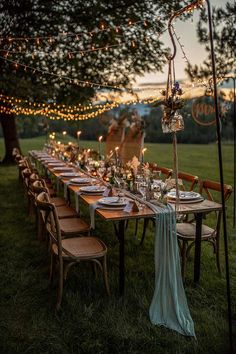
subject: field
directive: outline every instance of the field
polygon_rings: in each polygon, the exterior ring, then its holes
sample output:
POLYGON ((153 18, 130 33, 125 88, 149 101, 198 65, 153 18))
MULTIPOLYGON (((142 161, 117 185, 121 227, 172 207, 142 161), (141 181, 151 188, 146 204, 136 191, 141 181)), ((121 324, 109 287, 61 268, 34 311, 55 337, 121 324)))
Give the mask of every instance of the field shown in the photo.
MULTIPOLYGON (((48 276, 49 256, 45 244, 37 240, 35 221, 27 216, 23 187, 18 182, 17 167, 13 166, 0 166, 0 258, 0 352, 4 354, 26 353, 33 354, 50 353, 65 354, 82 353, 94 354, 118 353, 125 354, 156 354, 211 353, 224 354, 228 353, 228 337, 226 287, 224 265, 223 236, 221 240, 221 257, 223 272, 222 278, 218 275, 212 248, 205 243, 202 248, 202 273, 199 287, 193 284, 193 253, 187 265, 186 292, 190 309, 195 325, 197 340, 187 338, 167 329, 154 326, 150 323, 148 312, 154 289, 154 233, 151 226, 142 247, 134 236, 134 225, 130 224, 126 234, 125 254, 126 260, 126 291, 124 299, 118 296, 118 242, 115 238, 112 225, 97 219, 96 235, 104 240, 109 249, 108 258, 109 281, 112 293, 110 298, 106 297, 101 277, 95 279, 91 267, 83 264, 76 267, 70 272, 63 296, 63 306, 60 314, 55 317, 53 309, 56 297, 56 287, 49 287, 48 276)), ((179 170, 195 174, 202 178, 219 180, 217 150, 217 145, 178 145, 179 170)), ((227 216, 231 273, 231 282, 234 322, 236 318, 236 276, 235 272, 236 252, 236 240, 235 231, 232 226, 233 204, 233 195, 227 204, 227 216)), ((146 160, 158 162, 161 166, 172 167, 172 145, 147 144, 146 160)), ((233 145, 223 145, 223 151, 225 183, 233 185, 233 145)), ((22 140, 21 145, 25 155, 29 149, 41 149, 44 142, 43 137, 29 140, 22 140)), ((83 146, 96 147, 97 142, 82 142, 83 146)), ((3 140, 0 138, 0 156, 3 156, 3 140)))

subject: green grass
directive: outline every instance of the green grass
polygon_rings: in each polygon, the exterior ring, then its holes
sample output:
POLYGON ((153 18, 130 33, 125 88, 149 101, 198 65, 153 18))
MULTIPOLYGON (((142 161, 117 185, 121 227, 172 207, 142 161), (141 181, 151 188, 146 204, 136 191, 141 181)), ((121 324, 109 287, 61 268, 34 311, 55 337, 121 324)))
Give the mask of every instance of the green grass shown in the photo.
MULTIPOLYGON (((89 265, 79 265, 70 272, 63 296, 63 310, 57 318, 53 313, 56 296, 56 287, 49 287, 48 278, 49 257, 45 244, 36 239, 35 222, 26 215, 26 203, 22 186, 18 184, 16 166, 0 166, 0 207, 1 211, 0 244, 1 259, 0 266, 1 281, 0 292, 0 352, 5 354, 26 353, 34 354, 49 353, 105 353, 149 354, 196 353, 228 353, 226 289, 225 291, 225 276, 219 277, 216 269, 214 256, 210 245, 203 245, 201 283, 196 287, 193 283, 193 258, 188 262, 186 292, 190 309, 195 325, 197 341, 182 336, 172 331, 151 325, 148 315, 149 306, 152 298, 154 282, 153 230, 150 228, 143 247, 139 246, 133 235, 133 226, 131 222, 127 231, 125 248, 126 266, 126 293, 124 299, 118 297, 118 243, 114 235, 112 225, 97 219, 97 235, 105 241, 109 249, 108 258, 109 279, 112 293, 110 299, 106 296, 101 277, 96 280, 89 265)), ((178 149, 179 153, 179 169, 197 174, 200 177, 218 180, 217 145, 180 145, 178 149)), ((231 283, 233 299, 233 311, 235 319, 235 298, 236 275, 233 269, 236 259, 235 237, 232 226, 232 196, 228 204, 227 214, 231 271, 231 283)), ((172 149, 171 145, 147 144, 146 160, 155 161, 161 165, 172 166, 172 149)), ((226 144, 223 148, 224 159, 225 183, 233 184, 233 147, 226 144)), ((40 149, 45 139, 38 138, 20 141, 25 155, 29 149, 40 149)), ((94 147, 95 142, 83 142, 85 146, 94 147)), ((0 155, 3 156, 3 141, 0 139, 0 155)), ((222 265, 224 269, 224 255, 222 246, 222 265)))

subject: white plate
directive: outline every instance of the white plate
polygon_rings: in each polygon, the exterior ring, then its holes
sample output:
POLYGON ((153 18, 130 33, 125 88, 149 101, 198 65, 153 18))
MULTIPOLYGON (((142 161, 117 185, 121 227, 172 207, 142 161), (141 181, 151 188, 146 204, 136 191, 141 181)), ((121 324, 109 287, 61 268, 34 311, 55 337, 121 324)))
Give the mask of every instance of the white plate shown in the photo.
POLYGON ((53 167, 60 167, 65 166, 63 167, 67 166, 63 163, 59 162, 49 162, 48 165, 48 167, 52 168, 53 167))
POLYGON ((92 194, 97 193, 95 194, 103 193, 106 188, 105 186, 98 186, 94 185, 96 186, 85 186, 80 188, 81 193, 82 192, 89 193, 90 195, 90 193, 92 194))
POLYGON ((112 206, 107 206, 101 205, 97 207, 99 208, 98 209, 104 210, 117 211, 117 210, 119 211, 124 210, 125 206, 126 205, 120 206, 114 206, 116 207, 112 206))
POLYGON ((57 166, 59 167, 55 166, 53 169, 53 171, 58 172, 72 172, 73 170, 73 168, 64 166, 64 167, 57 166))
POLYGON ((105 197, 98 200, 99 205, 100 204, 111 207, 118 207, 125 206, 127 204, 127 200, 123 198, 115 197, 105 197))
MULTIPOLYGON (((182 201, 201 199, 202 199, 202 196, 198 193, 191 191, 179 191, 179 199, 182 201)), ((167 194, 168 199, 176 199, 176 190, 173 190, 169 192, 167 194)))
MULTIPOLYGON (((203 197, 199 197, 201 198, 190 200, 180 200, 179 203, 181 204, 185 204, 198 203, 203 201, 204 199, 203 197)), ((176 200, 174 199, 168 199, 168 203, 176 203, 176 200)))
POLYGON ((72 178, 70 181, 71 184, 86 184, 91 182, 92 180, 91 178, 87 178, 79 177, 77 178, 72 178))
POLYGON ((61 177, 69 178, 74 177, 78 177, 81 175, 79 173, 73 172, 64 172, 66 173, 61 173, 60 176, 61 177))

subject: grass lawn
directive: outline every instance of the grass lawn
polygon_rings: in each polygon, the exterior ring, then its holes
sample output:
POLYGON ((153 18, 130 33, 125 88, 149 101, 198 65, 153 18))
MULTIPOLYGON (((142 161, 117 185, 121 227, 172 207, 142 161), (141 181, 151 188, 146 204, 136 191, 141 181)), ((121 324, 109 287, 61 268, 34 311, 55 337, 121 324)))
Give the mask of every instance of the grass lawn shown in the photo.
MULTIPOLYGON (((212 249, 207 243, 202 248, 202 269, 200 286, 193 285, 193 254, 187 265, 187 273, 186 292, 190 309, 195 325, 197 341, 182 336, 170 330, 154 326, 150 323, 148 312, 154 289, 154 245, 153 230, 150 226, 143 247, 139 246, 138 242, 134 237, 134 225, 130 223, 126 236, 125 252, 126 262, 126 293, 122 300, 118 295, 118 242, 115 238, 112 225, 97 219, 96 235, 104 240, 108 247, 108 262, 109 280, 112 293, 110 299, 106 296, 101 277, 95 279, 90 265, 81 264, 70 271, 63 295, 62 312, 56 317, 53 310, 56 298, 56 287, 50 287, 48 281, 49 256, 45 244, 37 240, 35 222, 27 216, 23 187, 19 185, 16 166, 0 166, 0 258, 0 352, 5 354, 78 353, 100 354, 111 353, 133 354, 214 353, 224 354, 228 352, 228 336, 226 290, 224 271, 224 254, 222 241, 222 262, 223 274, 221 278, 218 274, 212 249)), ((193 173, 202 178, 210 178, 219 181, 218 170, 217 145, 178 145, 179 170, 193 173)), ((235 272, 236 250, 236 237, 232 225, 232 214, 233 196, 228 203, 227 214, 231 271, 231 281, 234 321, 236 317, 236 276, 235 272)), ((146 159, 168 167, 172 167, 172 145, 147 144, 146 159)), ((233 184, 233 145, 223 145, 225 183, 233 184)), ((20 141, 24 155, 30 149, 40 149, 44 142, 43 137, 20 141)), ((96 147, 97 142, 83 142, 83 146, 96 147)), ((3 156, 3 140, 0 138, 0 156, 3 156)))

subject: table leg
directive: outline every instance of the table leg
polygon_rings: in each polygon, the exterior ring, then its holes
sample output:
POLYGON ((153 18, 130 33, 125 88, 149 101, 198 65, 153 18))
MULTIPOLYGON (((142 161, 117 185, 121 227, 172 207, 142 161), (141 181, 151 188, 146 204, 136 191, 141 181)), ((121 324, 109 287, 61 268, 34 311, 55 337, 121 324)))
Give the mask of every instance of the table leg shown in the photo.
POLYGON ((124 293, 125 281, 125 273, 124 254, 124 241, 125 225, 125 221, 120 219, 118 229, 119 248, 119 289, 120 295, 123 295, 124 293))
POLYGON ((195 215, 196 221, 196 232, 195 247, 194 266, 194 282, 198 283, 200 279, 200 274, 201 256, 201 243, 202 229, 202 225, 203 213, 198 213, 195 215))

